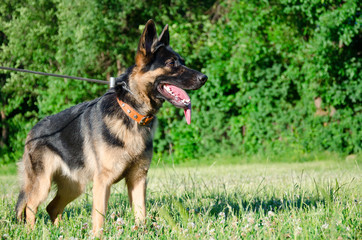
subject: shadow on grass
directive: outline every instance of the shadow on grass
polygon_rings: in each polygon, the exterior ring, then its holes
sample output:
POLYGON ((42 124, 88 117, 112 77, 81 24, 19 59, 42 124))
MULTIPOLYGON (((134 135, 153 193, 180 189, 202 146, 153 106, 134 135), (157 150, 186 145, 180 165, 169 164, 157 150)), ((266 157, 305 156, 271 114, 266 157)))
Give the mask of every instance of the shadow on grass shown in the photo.
POLYGON ((193 212, 197 214, 199 213, 217 217, 221 212, 225 213, 226 217, 230 214, 241 217, 248 212, 254 212, 267 215, 269 211, 273 211, 276 214, 280 212, 289 211, 293 209, 298 210, 307 211, 312 208, 317 208, 324 207, 329 201, 320 196, 307 195, 301 196, 294 196, 291 198, 281 198, 272 197, 268 198, 254 197, 248 200, 244 199, 237 194, 226 196, 214 194, 203 196, 203 200, 210 204, 194 204, 190 207, 187 200, 194 197, 188 193, 178 198, 170 196, 155 200, 151 198, 147 201, 149 205, 169 206, 169 208, 173 213, 177 208, 179 212, 179 205, 175 209, 175 205, 181 204, 186 211, 190 213, 193 212))
POLYGON ((240 215, 246 212, 253 212, 266 214, 270 211, 273 211, 275 213, 286 211, 290 211, 291 209, 304 210, 308 210, 313 207, 315 208, 320 207, 325 205, 325 200, 313 196, 311 197, 305 197, 297 196, 292 199, 285 199, 287 198, 280 199, 272 197, 269 199, 263 199, 259 197, 256 197, 250 200, 242 200, 238 201, 231 197, 226 198, 224 197, 218 197, 214 198, 216 203, 209 208, 211 209, 199 208, 201 212, 209 211, 209 215, 214 215, 216 216, 222 212, 223 212, 227 215, 232 211, 234 215, 240 215))
MULTIPOLYGON (((82 199, 76 200, 75 200, 67 205, 62 215, 62 218, 65 219, 73 218, 82 215, 91 218, 92 210, 92 199, 85 198, 79 197, 82 199)), ((129 205, 128 200, 128 196, 126 196, 122 194, 112 194, 110 198, 108 206, 108 210, 117 208, 121 205, 121 209, 126 209, 129 205)), ((44 210, 45 211, 40 211, 37 213, 37 217, 42 218, 44 218, 45 222, 51 221, 50 220, 50 218, 47 212, 44 210)), ((107 211, 108 215, 109 211, 107 211)))
MULTIPOLYGON (((293 209, 298 210, 307 211, 312 208, 318 208, 323 207, 331 201, 319 195, 307 195, 301 196, 297 195, 290 198, 285 197, 280 199, 272 196, 268 198, 254 197, 247 199, 237 193, 225 195, 219 194, 206 194, 202 196, 202 200, 208 204, 202 204, 199 196, 189 192, 185 192, 181 197, 178 197, 167 194, 156 198, 151 195, 148 196, 147 205, 148 214, 155 217, 158 215, 161 208, 166 208, 169 213, 179 213, 183 210, 189 214, 192 213, 218 217, 220 213, 224 213, 227 218, 230 214, 241 217, 250 212, 260 213, 266 215, 269 211, 273 211, 276 215, 280 212, 289 211, 293 209), (190 204, 189 199, 195 200, 200 203, 194 204, 190 204), (156 211, 148 211, 151 209, 156 209, 156 211), (180 210, 180 205, 183 209, 180 210)), ((92 212, 92 200, 87 198, 83 198, 78 200, 75 204, 71 204, 66 207, 63 213, 63 219, 77 218, 82 215, 90 219, 92 212)), ((107 214, 111 214, 111 210, 120 213, 130 210, 128 196, 120 193, 111 194, 107 214)), ((50 222, 50 218, 46 211, 42 210, 37 213, 37 219, 43 219, 46 224, 50 222)), ((11 222, 16 222, 15 215, 11 222)))

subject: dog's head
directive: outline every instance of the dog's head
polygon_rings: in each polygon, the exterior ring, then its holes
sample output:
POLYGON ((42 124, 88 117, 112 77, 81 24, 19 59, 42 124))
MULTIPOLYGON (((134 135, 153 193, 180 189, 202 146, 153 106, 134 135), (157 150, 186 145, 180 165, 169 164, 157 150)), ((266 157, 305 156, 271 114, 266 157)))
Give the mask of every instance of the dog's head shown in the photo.
POLYGON ((147 102, 154 107, 159 108, 166 99, 168 101, 176 107, 184 109, 186 121, 190 125, 191 117, 191 102, 189 97, 185 90, 195 90, 204 85, 207 80, 207 76, 195 70, 186 67, 183 58, 169 46, 169 34, 168 26, 167 24, 158 38, 154 22, 150 19, 146 25, 139 42, 135 60, 136 64, 132 73, 132 79, 129 83, 132 89, 135 89, 144 102, 147 102))

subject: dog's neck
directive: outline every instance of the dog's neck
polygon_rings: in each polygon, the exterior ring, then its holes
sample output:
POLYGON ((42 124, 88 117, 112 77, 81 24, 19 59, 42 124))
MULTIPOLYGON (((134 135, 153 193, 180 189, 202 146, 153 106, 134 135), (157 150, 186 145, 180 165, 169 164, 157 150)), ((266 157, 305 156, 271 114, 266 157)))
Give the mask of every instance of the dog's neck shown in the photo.
POLYGON ((158 111, 162 105, 163 101, 155 102, 151 97, 147 95, 146 87, 139 84, 143 80, 136 78, 135 74, 132 73, 135 67, 128 68, 126 72, 119 77, 115 89, 116 94, 118 99, 127 104, 140 114, 146 116, 154 116, 158 111), (143 87, 143 89, 139 88, 143 87))

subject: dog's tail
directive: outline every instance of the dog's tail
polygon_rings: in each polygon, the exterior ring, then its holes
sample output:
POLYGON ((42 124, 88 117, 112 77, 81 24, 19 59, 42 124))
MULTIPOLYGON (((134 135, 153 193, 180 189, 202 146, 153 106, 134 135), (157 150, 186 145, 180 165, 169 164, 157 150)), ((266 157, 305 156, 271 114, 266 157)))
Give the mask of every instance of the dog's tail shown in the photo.
POLYGON ((15 210, 17 219, 20 221, 22 220, 23 214, 23 212, 25 216, 25 211, 24 211, 26 207, 27 202, 26 199, 26 195, 24 190, 21 190, 19 194, 15 210))
POLYGON ((23 219, 23 212, 26 218, 25 213, 24 211, 26 207, 27 203, 27 197, 29 189, 31 189, 32 180, 31 182, 32 171, 31 167, 27 167, 31 161, 30 157, 30 153, 28 144, 26 144, 25 147, 23 156, 22 160, 18 163, 18 172, 19 180, 21 187, 18 197, 15 209, 17 219, 20 221, 23 219))

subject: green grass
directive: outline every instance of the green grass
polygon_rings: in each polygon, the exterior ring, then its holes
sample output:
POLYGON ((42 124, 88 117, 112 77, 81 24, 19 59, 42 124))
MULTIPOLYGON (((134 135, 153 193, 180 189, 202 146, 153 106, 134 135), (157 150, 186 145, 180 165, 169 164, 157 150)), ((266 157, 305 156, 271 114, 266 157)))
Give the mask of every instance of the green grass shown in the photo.
MULTIPOLYGON (((220 160, 208 165, 184 166, 153 166, 150 171, 147 198, 148 217, 146 225, 137 229, 134 226, 134 220, 128 204, 126 189, 123 181, 113 186, 104 228, 105 239, 231 239, 362 239, 361 162, 357 159, 340 159, 295 163, 282 163, 266 162, 241 164, 237 163, 222 165, 220 160)), ((4 239, 90 239, 92 194, 90 186, 84 195, 66 207, 64 218, 59 227, 52 226, 45 211, 46 204, 41 205, 37 217, 37 223, 34 231, 30 231, 22 224, 17 223, 14 217, 14 209, 18 188, 16 175, 2 175, 0 179, 0 236, 4 239)), ((54 189, 47 202, 54 196, 54 189)))

